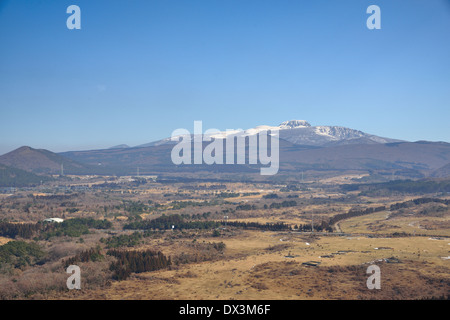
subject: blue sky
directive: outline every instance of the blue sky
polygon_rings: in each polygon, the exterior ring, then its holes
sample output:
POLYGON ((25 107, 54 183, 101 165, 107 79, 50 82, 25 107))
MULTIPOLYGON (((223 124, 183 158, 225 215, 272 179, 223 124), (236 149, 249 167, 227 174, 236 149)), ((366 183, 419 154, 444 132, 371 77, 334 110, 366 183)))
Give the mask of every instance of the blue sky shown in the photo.
POLYGON ((387 137, 409 140, 450 141, 450 0, 372 0, 310 1, 288 0, 79 0, 0 0, 0 155, 23 145, 59 151, 104 148, 123 143, 133 146, 168 137, 175 128, 184 128, 193 131, 193 120, 203 120, 203 128, 244 129, 263 124, 276 125, 286 120, 303 119, 314 125, 340 125, 387 137), (67 7, 73 3, 81 7, 81 30, 70 30, 66 28, 67 7), (375 4, 381 8, 381 30, 370 30, 366 28, 367 6, 375 4))

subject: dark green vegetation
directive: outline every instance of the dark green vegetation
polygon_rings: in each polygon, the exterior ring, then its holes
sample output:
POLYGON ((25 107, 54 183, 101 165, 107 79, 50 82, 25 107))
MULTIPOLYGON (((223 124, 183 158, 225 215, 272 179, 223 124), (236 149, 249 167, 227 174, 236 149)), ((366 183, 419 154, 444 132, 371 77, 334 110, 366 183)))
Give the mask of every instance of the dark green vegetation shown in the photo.
POLYGON ((161 206, 158 204, 153 204, 150 200, 147 205, 143 201, 138 201, 124 200, 121 206, 118 206, 119 210, 121 208, 125 210, 127 212, 133 214, 140 214, 153 211, 154 210, 161 206))
POLYGON ((216 196, 220 198, 228 198, 239 197, 240 195, 240 193, 224 192, 217 194, 216 196))
POLYGON ((448 205, 450 204, 450 200, 446 200, 437 198, 418 198, 412 200, 394 204, 390 206, 390 210, 397 210, 402 208, 406 208, 417 205, 429 203, 439 203, 443 204, 448 205))
MULTIPOLYGON (((313 224, 313 227, 314 231, 319 232, 333 232, 333 229, 328 222, 324 221, 321 221, 321 222, 317 224, 313 224)), ((300 232, 310 232, 311 230, 311 224, 301 224, 293 226, 293 229, 300 232)))
POLYGON ((382 183, 364 184, 351 184, 342 186, 343 191, 355 191, 357 190, 361 192, 360 194, 366 196, 376 196, 393 194, 391 192, 419 194, 434 193, 450 192, 450 180, 419 180, 415 181, 411 180, 399 180, 382 183))
POLYGON ((52 180, 50 177, 46 176, 39 175, 19 169, 0 164, 0 187, 24 187, 40 185, 41 183, 46 182, 52 180))
POLYGON ((107 252, 106 254, 117 258, 116 262, 111 263, 110 270, 113 271, 113 279, 118 280, 123 280, 130 276, 131 273, 139 273, 157 270, 169 267, 171 264, 171 259, 166 257, 165 255, 160 252, 150 250, 138 251, 128 251, 112 249, 107 252))
POLYGON ((367 208, 363 210, 357 209, 351 209, 346 213, 338 214, 334 216, 330 219, 329 224, 332 225, 338 222, 339 221, 353 217, 355 217, 382 211, 386 210, 386 206, 379 206, 381 207, 371 208, 367 208))
POLYGON ((165 230, 172 229, 172 225, 176 229, 210 229, 219 227, 221 224, 217 222, 213 221, 189 221, 184 217, 178 214, 174 214, 169 216, 163 215, 161 217, 151 220, 140 221, 132 222, 124 226, 124 229, 139 230, 165 230))
POLYGON ((100 242, 105 243, 105 244, 108 249, 110 248, 127 247, 132 247, 136 246, 141 243, 143 236, 144 235, 140 232, 135 232, 129 235, 125 234, 117 236, 113 236, 108 238, 102 238, 101 237, 100 242))
POLYGON ((17 237, 29 239, 38 231, 42 230, 42 224, 38 223, 34 224, 34 223, 19 224, 15 223, 4 222, 0 222, 0 236, 6 237, 14 239, 17 237))
POLYGON ((247 204, 244 204, 236 206, 236 210, 246 210, 244 211, 255 210, 256 208, 256 206, 255 205, 247 204))
POLYGON ((256 222, 245 222, 233 221, 229 221, 228 223, 227 221, 227 226, 231 226, 236 227, 247 229, 254 229, 270 231, 282 231, 291 230, 291 226, 287 224, 283 223, 266 223, 264 224, 256 222))
POLYGON ((91 261, 94 262, 101 261, 104 257, 99 246, 96 246, 98 247, 82 251, 74 256, 64 261, 63 259, 63 263, 64 267, 66 268, 70 265, 76 264, 80 262, 87 262, 91 261))
POLYGON ((108 229, 112 227, 112 223, 107 220, 96 220, 92 218, 75 218, 73 219, 68 219, 61 223, 44 222, 32 223, 25 223, 23 224, 6 222, 4 221, 0 222, 0 236, 2 236, 15 239, 17 237, 29 239, 38 234, 38 239, 48 239, 52 237, 66 236, 73 237, 78 237, 84 234, 88 234, 90 228, 95 229, 108 229))
POLYGON ((98 229, 108 229, 112 227, 112 223, 107 220, 96 220, 92 218, 75 218, 73 219, 68 219, 61 223, 52 223, 50 229, 42 234, 41 233, 41 238, 46 239, 53 237, 65 236, 74 237, 79 237, 82 235, 89 233, 89 228, 98 229))
POLYGON ((287 200, 280 203, 272 203, 269 208, 273 209, 274 208, 282 208, 293 207, 297 206, 297 202, 293 200, 289 201, 287 200))
POLYGON ((39 245, 35 243, 29 243, 22 241, 11 241, 1 246, 0 247, 0 265, 9 264, 17 268, 33 265, 45 256, 45 252, 41 249, 39 245))
POLYGON ((172 206, 172 210, 176 210, 189 207, 197 207, 210 206, 217 205, 217 203, 213 201, 206 201, 206 200, 201 202, 189 201, 174 201, 170 203, 170 206, 172 206))

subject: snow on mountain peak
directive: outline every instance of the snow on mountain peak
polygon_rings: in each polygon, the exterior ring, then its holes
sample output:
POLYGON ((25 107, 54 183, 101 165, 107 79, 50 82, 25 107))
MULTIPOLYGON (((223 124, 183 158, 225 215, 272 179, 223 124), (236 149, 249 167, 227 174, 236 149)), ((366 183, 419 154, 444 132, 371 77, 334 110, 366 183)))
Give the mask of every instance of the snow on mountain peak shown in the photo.
POLYGON ((291 120, 289 121, 285 121, 279 125, 279 128, 282 129, 289 129, 303 127, 311 127, 310 123, 309 123, 305 120, 291 120))

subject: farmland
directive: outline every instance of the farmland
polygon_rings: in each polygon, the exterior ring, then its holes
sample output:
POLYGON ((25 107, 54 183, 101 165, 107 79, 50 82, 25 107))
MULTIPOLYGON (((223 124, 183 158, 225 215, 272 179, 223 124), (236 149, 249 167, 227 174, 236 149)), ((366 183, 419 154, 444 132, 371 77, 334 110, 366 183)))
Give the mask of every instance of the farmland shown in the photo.
POLYGON ((32 251, 21 258, 22 264, 15 263, 8 250, 4 250, 1 261, 0 294, 3 299, 268 299, 439 299, 448 297, 450 289, 450 209, 447 195, 403 193, 364 195, 359 191, 340 186, 338 182, 323 180, 294 185, 261 183, 160 183, 153 181, 141 184, 126 184, 114 187, 91 187, 81 191, 71 191, 68 183, 62 193, 53 186, 44 186, 42 190, 19 190, 15 194, 1 197, 0 248, 11 243, 24 243, 39 249, 39 255, 32 251), (81 266, 81 290, 68 290, 65 283, 68 276, 64 269, 70 264, 81 266), (369 290, 366 285, 368 265, 379 265, 381 272, 381 290, 369 290), (42 220, 53 217, 64 219, 63 223, 47 223, 42 220))

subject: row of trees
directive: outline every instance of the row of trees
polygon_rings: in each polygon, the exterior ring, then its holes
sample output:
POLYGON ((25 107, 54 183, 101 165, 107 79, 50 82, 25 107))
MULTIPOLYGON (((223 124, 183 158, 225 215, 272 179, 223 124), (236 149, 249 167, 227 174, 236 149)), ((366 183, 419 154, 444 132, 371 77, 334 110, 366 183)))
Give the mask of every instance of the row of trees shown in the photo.
MULTIPOLYGON (((341 220, 347 219, 353 217, 369 214, 386 210, 387 208, 384 206, 378 206, 380 207, 368 208, 363 210, 357 209, 351 209, 346 213, 338 214, 332 217, 328 223, 330 225, 334 224, 341 220)), ((419 198, 399 203, 392 204, 388 209, 392 211, 417 205, 429 203, 440 203, 448 205, 450 204, 450 200, 434 198, 419 198)))
POLYGON ((137 230, 165 230, 172 229, 172 226, 177 229, 210 229, 219 227, 220 223, 213 221, 189 221, 184 217, 178 214, 171 215, 167 216, 163 214, 161 217, 152 220, 138 221, 132 222, 124 226, 124 229, 137 230))
POLYGON ((229 192, 222 192, 218 194, 216 194, 216 197, 221 198, 227 198, 238 197, 242 194, 239 193, 229 192))
MULTIPOLYGON (((282 208, 293 207, 297 206, 297 202, 294 200, 286 200, 280 203, 276 202, 270 204, 270 207, 266 204, 264 204, 263 208, 266 209, 277 209, 282 208)), ((236 205, 236 210, 244 210, 246 211, 251 210, 255 210, 258 208, 253 204, 254 205, 248 204, 241 204, 237 206, 236 205)))
POLYGON ((255 205, 246 204, 242 204, 237 206, 236 205, 236 210, 245 210, 243 211, 255 210, 257 209, 255 205))
MULTIPOLYGON (((227 222, 228 227, 229 226, 238 227, 246 229, 256 229, 268 231, 274 231, 291 230, 291 229, 290 225, 283 223, 266 223, 264 224, 256 222, 250 222, 234 221, 231 221, 227 222)), ((225 224, 225 221, 221 223, 225 224)))
POLYGON ((346 213, 338 214, 332 217, 329 222, 329 225, 332 225, 338 222, 338 221, 358 216, 369 214, 386 210, 386 206, 379 206, 381 207, 377 207, 367 208, 363 210, 357 209, 351 209, 346 213))
POLYGON ((139 201, 130 201, 125 200, 121 203, 123 204, 115 207, 118 209, 122 209, 127 212, 135 214, 138 214, 151 211, 152 210, 156 208, 139 201))
MULTIPOLYGON (((320 224, 315 225, 313 224, 314 231, 321 232, 325 231, 328 232, 333 232, 333 230, 331 226, 330 226, 328 222, 322 220, 320 224)), ((296 230, 302 232, 310 232, 311 230, 311 224, 300 224, 294 226, 294 230, 296 230)))
POLYGON ((79 252, 79 253, 72 257, 62 261, 62 262, 66 269, 69 265, 77 264, 75 263, 82 262, 87 262, 92 261, 94 262, 102 260, 104 257, 101 252, 101 248, 98 246, 95 248, 93 248, 79 252))
POLYGON ((11 223, 2 221, 0 224, 0 236, 16 239, 14 238, 19 237, 26 239, 29 239, 33 237, 33 235, 42 229, 42 224, 36 223, 26 223, 22 224, 16 223, 11 223))
POLYGON ((89 228, 98 229, 108 229, 112 227, 112 223, 107 220, 96 220, 92 218, 75 218, 73 219, 68 219, 61 223, 48 223, 44 222, 32 223, 12 223, 4 221, 0 221, 0 236, 11 238, 15 239, 17 237, 29 239, 38 234, 40 239, 48 239, 57 236, 65 236, 78 237, 84 234, 89 234, 89 228))
POLYGON ((280 208, 293 207, 297 206, 297 202, 294 200, 286 200, 280 203, 273 203, 268 207, 271 209, 275 208, 276 209, 280 208))
POLYGON ((163 253, 150 250, 138 251, 131 251, 112 249, 107 251, 107 255, 114 256, 117 260, 110 265, 110 269, 113 273, 112 277, 116 280, 123 280, 129 277, 131 273, 138 273, 158 270, 169 267, 172 263, 170 257, 168 259, 163 253))
POLYGON ((419 198, 415 199, 399 203, 392 204, 390 207, 390 210, 397 210, 403 208, 407 208, 416 205, 424 204, 429 203, 439 203, 443 204, 448 205, 450 204, 450 200, 434 198, 419 198))
POLYGON ((41 234, 40 238, 46 240, 52 237, 65 236, 75 237, 79 237, 84 234, 89 234, 89 228, 98 229, 109 229, 112 227, 112 223, 106 219, 102 220, 98 220, 91 218, 75 218, 66 220, 61 223, 51 223, 47 224, 48 226, 47 231, 41 234))
POLYGON ((199 220, 203 219, 207 219, 211 216, 211 212, 207 212, 200 214, 201 213, 194 214, 190 216, 185 214, 182 214, 180 215, 186 219, 199 220))
POLYGON ((177 200, 170 202, 169 206, 173 206, 172 207, 173 210, 177 210, 182 209, 188 207, 197 207, 210 206, 214 204, 213 202, 209 202, 205 200, 201 202, 195 201, 175 201, 177 200))
POLYGON ((341 188, 345 191, 351 191, 360 190, 364 194, 370 195, 375 194, 381 190, 391 191, 389 192, 395 191, 403 193, 422 193, 420 194, 429 193, 446 192, 450 192, 450 180, 437 181, 429 180, 420 180, 416 181, 410 180, 396 180, 382 183, 362 184, 354 184, 342 185, 341 188))

